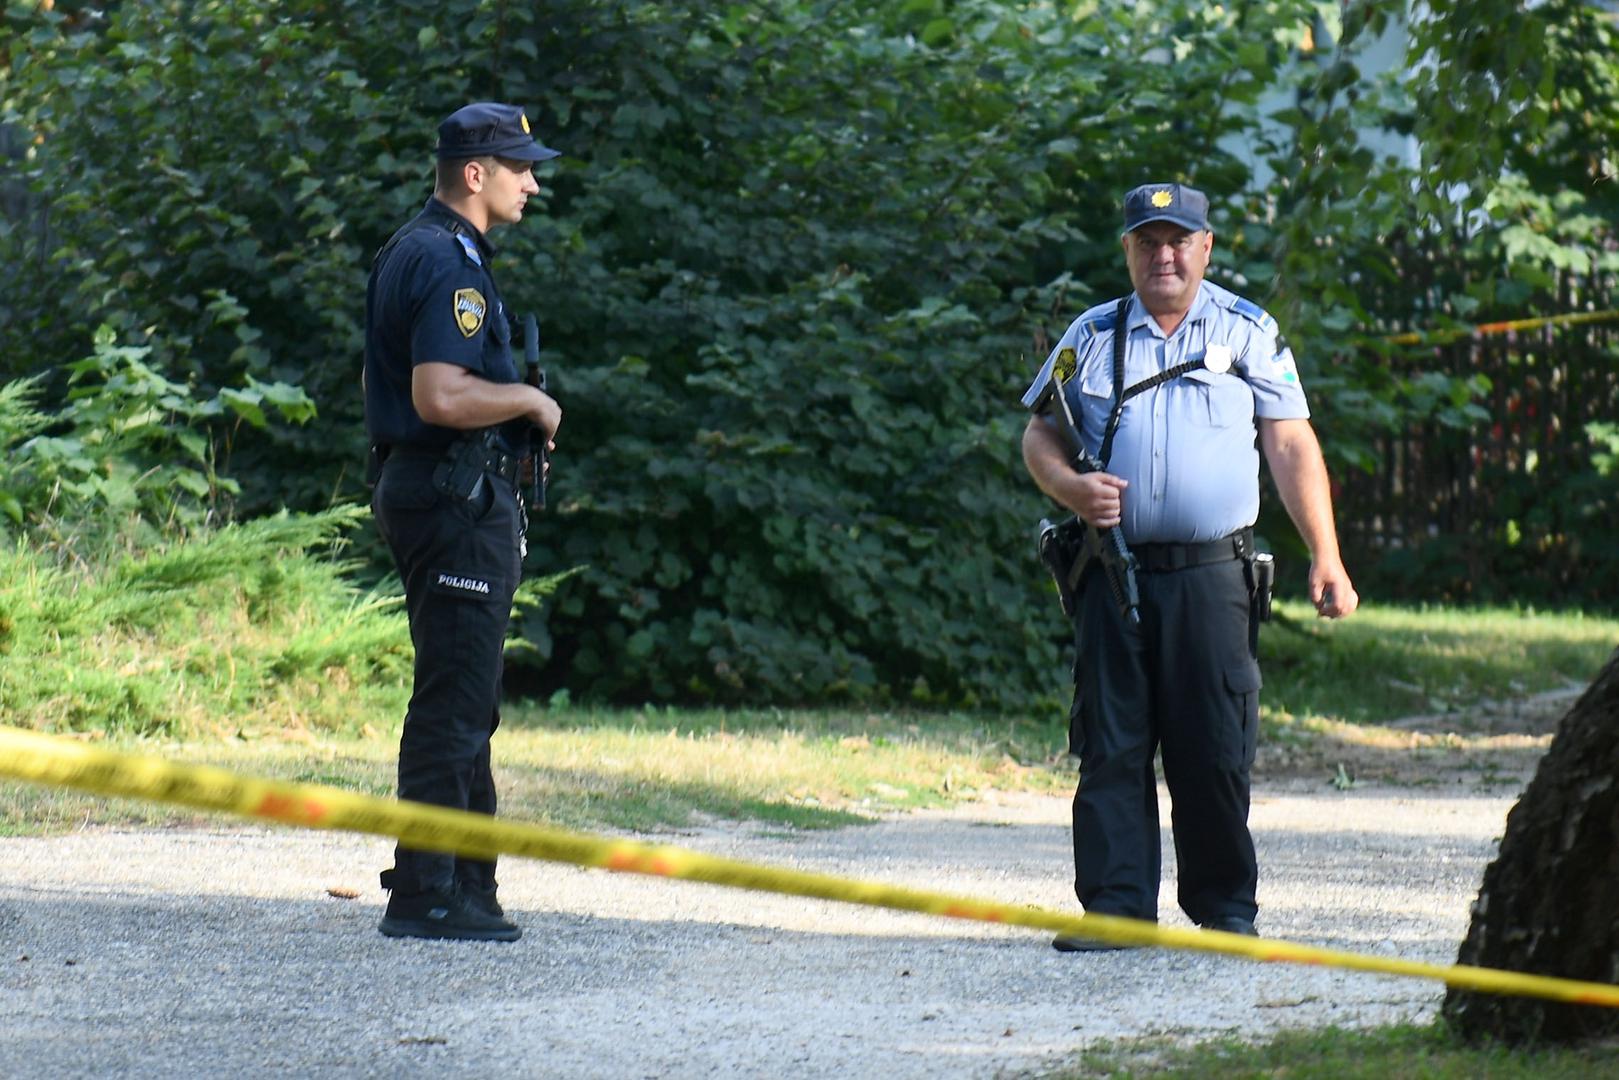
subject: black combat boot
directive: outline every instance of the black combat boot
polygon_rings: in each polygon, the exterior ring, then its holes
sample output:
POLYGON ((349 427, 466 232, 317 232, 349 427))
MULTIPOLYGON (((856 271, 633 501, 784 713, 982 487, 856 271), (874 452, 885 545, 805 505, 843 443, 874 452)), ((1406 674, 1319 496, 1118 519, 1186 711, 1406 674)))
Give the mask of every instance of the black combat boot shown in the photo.
MULTIPOLYGON (((487 941, 517 941, 521 936, 521 929, 503 917, 496 904, 494 912, 489 911, 479 899, 456 888, 419 891, 404 891, 396 888, 391 890, 389 902, 378 928, 384 936, 487 941)), ((384 887, 390 887, 389 875, 384 874, 384 887)))

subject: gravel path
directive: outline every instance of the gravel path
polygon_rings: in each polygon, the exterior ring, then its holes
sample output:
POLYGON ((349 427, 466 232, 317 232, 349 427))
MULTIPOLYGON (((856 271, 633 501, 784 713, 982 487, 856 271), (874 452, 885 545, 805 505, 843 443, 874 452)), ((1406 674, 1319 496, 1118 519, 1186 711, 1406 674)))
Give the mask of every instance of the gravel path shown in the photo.
MULTIPOLYGON (((0 1076, 206 1075, 928 1078, 1036 1075, 1096 1041, 1159 1033, 1187 1040, 1334 1024, 1354 1027, 1432 1018, 1444 993, 1438 983, 1158 950, 1086 955, 1058 954, 1035 932, 516 860, 503 862, 502 898, 526 931, 517 945, 389 941, 374 930, 384 897, 374 874, 389 861, 389 842, 350 835, 246 828, 211 831, 90 831, 52 839, 0 839, 0 1076), (330 897, 327 889, 359 891, 358 901, 330 897)), ((1257 788, 1252 819, 1262 867, 1260 931, 1269 936, 1441 963, 1453 962, 1472 901, 1515 794, 1433 795, 1393 787, 1348 790, 1271 783, 1257 788)), ((729 826, 655 838, 719 854, 1074 911, 1066 799, 1011 796, 944 812, 919 812, 837 832, 790 835, 729 826)), ((1166 880, 1161 920, 1186 927, 1166 880)))

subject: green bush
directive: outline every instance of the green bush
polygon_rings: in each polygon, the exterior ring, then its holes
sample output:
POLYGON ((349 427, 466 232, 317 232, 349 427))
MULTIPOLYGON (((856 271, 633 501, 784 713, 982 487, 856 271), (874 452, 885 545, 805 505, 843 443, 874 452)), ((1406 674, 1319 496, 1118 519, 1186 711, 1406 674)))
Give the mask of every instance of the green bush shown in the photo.
POLYGON ((6 450, 8 468, 0 480, 0 513, 37 542, 82 554, 122 543, 142 545, 165 535, 179 535, 223 514, 222 499, 239 491, 238 483, 215 470, 215 450, 206 425, 228 414, 259 428, 267 426, 267 409, 300 424, 314 417, 314 407, 301 389, 283 384, 264 385, 249 375, 244 389, 222 388, 212 400, 198 401, 191 387, 168 378, 148 363, 151 348, 118 346, 109 327, 97 330, 92 356, 66 366, 67 401, 52 415, 39 410, 40 377, 12 381, 0 390, 0 446, 6 450))
POLYGON ((1031 523, 1047 509, 1020 470, 1016 394, 1049 343, 1078 311, 1125 287, 1117 239, 1119 193, 1148 178, 1183 178, 1214 194, 1219 276, 1273 309, 1298 351, 1336 468, 1367 466, 1374 434, 1412 418, 1466 413, 1478 390, 1464 375, 1394 376, 1378 338, 1392 328, 1461 318, 1498 298, 1538 246, 1493 250, 1490 196, 1505 172, 1580 191, 1569 211, 1603 206, 1600 187, 1567 183, 1581 140, 1602 131, 1614 65, 1606 30, 1566 0, 1525 11, 1501 1, 1432 5, 1413 27, 1411 57, 1436 57, 1373 79, 1357 67, 1407 5, 1240 4, 1012 5, 985 0, 923 0, 874 8, 817 0, 693 6, 628 0, 565 0, 537 7, 478 0, 378 5, 360 0, 133 1, 110 7, 7 5, 0 84, 5 120, 30 148, 9 175, 46 214, 0 231, 0 263, 29 268, 30 293, 0 298, 0 375, 34 376, 85 350, 86 327, 106 323, 155 370, 208 398, 224 387, 301 385, 321 411, 304 427, 212 428, 215 466, 241 481, 240 510, 314 509, 361 496, 360 333, 368 258, 427 194, 434 125, 468 98, 522 101, 545 139, 565 151, 522 226, 497 234, 501 286, 511 309, 539 313, 553 385, 567 410, 536 561, 545 573, 585 566, 548 607, 522 617, 539 687, 619 700, 920 702, 972 707, 1052 707, 1061 695, 1063 626, 1032 554, 1031 523), (1408 253, 1462 268, 1430 292, 1371 287, 1402 279, 1408 253), (1359 138, 1378 127, 1417 136, 1425 158, 1417 168, 1359 138))
POLYGON ((360 592, 347 579, 347 565, 336 557, 343 531, 354 528, 363 512, 349 507, 311 516, 273 515, 244 525, 198 530, 185 540, 166 542, 134 555, 111 555, 66 566, 21 542, 0 551, 0 709, 10 722, 45 730, 144 734, 231 733, 241 726, 356 728, 365 723, 393 723, 409 681, 411 645, 397 596, 360 592))

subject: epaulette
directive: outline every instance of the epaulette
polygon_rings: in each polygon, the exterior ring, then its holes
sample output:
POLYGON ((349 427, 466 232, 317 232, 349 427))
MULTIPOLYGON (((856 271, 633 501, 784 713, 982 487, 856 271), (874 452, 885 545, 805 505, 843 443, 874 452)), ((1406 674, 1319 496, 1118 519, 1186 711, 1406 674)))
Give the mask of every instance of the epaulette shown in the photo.
POLYGON ((1082 319, 1080 323, 1080 331, 1082 338, 1087 339, 1105 331, 1110 331, 1114 328, 1116 321, 1116 305, 1109 304, 1105 309, 1090 317, 1082 319))
POLYGON ((482 267, 483 263, 476 242, 469 236, 461 232, 455 232, 454 234, 466 256, 475 266, 482 267))
POLYGON ((1273 317, 1252 301, 1242 297, 1235 297, 1230 306, 1231 310, 1255 323, 1265 332, 1274 334, 1277 330, 1277 324, 1273 317))

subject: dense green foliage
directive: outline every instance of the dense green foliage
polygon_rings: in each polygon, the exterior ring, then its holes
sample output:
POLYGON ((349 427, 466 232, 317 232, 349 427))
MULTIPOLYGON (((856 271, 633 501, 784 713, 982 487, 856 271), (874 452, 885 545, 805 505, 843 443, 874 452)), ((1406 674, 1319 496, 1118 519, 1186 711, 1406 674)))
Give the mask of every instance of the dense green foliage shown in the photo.
POLYGON ((1 537, 10 528, 25 527, 34 543, 54 546, 80 557, 123 545, 146 546, 217 519, 221 501, 241 490, 236 481, 215 471, 215 446, 204 436, 208 423, 227 416, 260 430, 268 425, 267 413, 300 423, 313 418, 314 407, 302 390, 283 384, 262 384, 247 374, 245 388, 222 388, 211 400, 198 401, 193 387, 173 381, 148 363, 149 347, 118 346, 109 327, 96 331, 93 355, 65 366, 67 399, 55 413, 40 411, 41 375, 15 380, 0 387, 0 447, 6 451, 7 474, 0 488, 1 537))
POLYGON ((10 0, 0 47, 4 119, 33 144, 9 178, 27 206, 0 225, 0 263, 25 268, 29 286, 0 295, 0 377, 40 376, 50 412, 67 389, 62 359, 86 355, 95 324, 198 402, 233 388, 296 408, 287 387, 304 389, 320 417, 298 428, 233 426, 181 410, 173 422, 207 438, 181 446, 195 473, 244 516, 361 498, 358 369, 368 256, 426 195, 434 124, 469 98, 521 101, 562 158, 523 225, 495 235, 508 306, 539 313, 553 385, 565 407, 549 514, 536 533, 540 569, 587 568, 521 626, 542 662, 541 685, 614 700, 867 701, 1018 707, 1059 697, 1061 622, 1031 554, 1030 524, 1044 509, 1016 459, 1022 381, 1072 316, 1124 287, 1116 236, 1119 192, 1150 177, 1190 179, 1216 195, 1217 276, 1274 308, 1303 360, 1334 461, 1365 464, 1370 433, 1415 414, 1471 424, 1479 388, 1461 376, 1395 374, 1373 346, 1386 329, 1535 300, 1509 291, 1521 265, 1550 267, 1608 238, 1598 188, 1556 194, 1612 125, 1609 33, 1574 3, 1508 15, 1504 3, 1436 5, 1412 40, 1440 61, 1367 76, 1356 67, 1401 6, 1308 3, 1064 5, 925 0, 874 8, 812 0, 717 6, 568 0, 539 7, 486 0, 381 5, 355 0, 37 5, 10 0), (1419 297, 1369 286, 1399 278, 1401 255, 1456 245, 1481 267, 1419 297), (1418 137, 1422 163, 1363 143, 1358 133, 1389 127, 1418 137), (1458 241, 1468 206, 1510 222, 1458 241), (1525 200, 1558 200, 1556 218, 1519 221, 1525 200), (1301 53, 1310 28, 1327 48, 1301 53))

